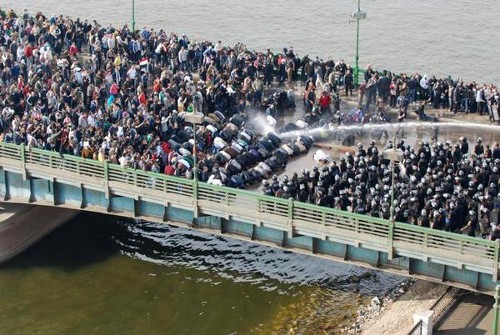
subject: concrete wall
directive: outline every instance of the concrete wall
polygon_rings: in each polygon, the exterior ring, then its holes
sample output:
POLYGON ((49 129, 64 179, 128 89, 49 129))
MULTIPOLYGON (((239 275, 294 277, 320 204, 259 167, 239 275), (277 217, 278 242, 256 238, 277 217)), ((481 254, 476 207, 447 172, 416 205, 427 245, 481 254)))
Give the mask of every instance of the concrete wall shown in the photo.
POLYGON ((30 205, 6 203, 2 203, 0 209, 0 263, 9 260, 35 243, 56 228, 78 215, 79 211, 69 209, 30 205))

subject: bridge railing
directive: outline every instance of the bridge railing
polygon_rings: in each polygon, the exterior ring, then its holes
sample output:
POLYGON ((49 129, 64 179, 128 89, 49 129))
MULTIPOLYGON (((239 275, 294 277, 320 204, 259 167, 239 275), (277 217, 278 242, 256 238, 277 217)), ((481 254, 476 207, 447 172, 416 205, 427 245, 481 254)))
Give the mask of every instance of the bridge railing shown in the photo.
MULTIPOLYGON (((112 182, 123 183, 136 187, 146 189, 150 189, 165 192, 163 193, 175 194, 192 197, 193 193, 193 182, 184 178, 179 178, 156 173, 146 172, 141 170, 137 170, 129 168, 123 168, 115 164, 102 163, 107 165, 108 175, 108 181, 112 182)), ((100 178, 104 178, 103 174, 100 178)))
POLYGON ((231 216, 250 222, 260 222, 283 230, 317 238, 335 240, 358 246, 363 245, 374 250, 387 251, 391 256, 393 251, 400 255, 423 255, 425 261, 429 258, 444 260, 449 264, 454 264, 459 268, 466 266, 490 273, 496 282, 498 272, 499 242, 491 241, 407 224, 338 210, 259 194, 249 191, 217 186, 177 177, 120 167, 119 165, 96 161, 34 148, 28 149, 23 145, 0 143, 0 167, 18 171, 24 175, 49 171, 48 176, 55 175, 58 170, 63 170, 68 180, 116 187, 140 194, 148 195, 151 191, 162 192, 167 201, 173 194, 189 204, 193 203, 203 213, 218 215, 222 217, 231 216))

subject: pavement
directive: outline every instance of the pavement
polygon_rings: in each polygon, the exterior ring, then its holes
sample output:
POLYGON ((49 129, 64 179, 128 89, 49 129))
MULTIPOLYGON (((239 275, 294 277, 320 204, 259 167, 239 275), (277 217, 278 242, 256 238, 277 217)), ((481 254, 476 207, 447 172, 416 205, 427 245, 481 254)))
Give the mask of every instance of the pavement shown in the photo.
MULTIPOLYGON (((490 122, 488 115, 479 115, 476 113, 468 113, 460 112, 455 114, 447 109, 435 109, 427 105, 425 111, 429 115, 434 115, 438 116, 440 121, 453 122, 453 121, 458 122, 474 123, 478 124, 495 125, 499 126, 500 130, 500 121, 490 122)), ((418 105, 418 103, 414 103, 409 105, 407 116, 407 120, 415 121, 418 118, 414 112, 418 105)), ((358 98, 357 94, 353 94, 353 97, 348 97, 344 96, 340 97, 345 101, 351 106, 357 105, 358 98)), ((397 118, 398 112, 398 108, 392 108, 388 111, 392 119, 397 118)))

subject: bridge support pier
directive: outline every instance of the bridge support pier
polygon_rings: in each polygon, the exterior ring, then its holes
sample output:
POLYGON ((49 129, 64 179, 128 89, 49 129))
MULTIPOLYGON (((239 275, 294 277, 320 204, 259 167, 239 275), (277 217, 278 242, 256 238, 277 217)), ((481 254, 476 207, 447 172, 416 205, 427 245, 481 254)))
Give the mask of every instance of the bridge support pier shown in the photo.
POLYGON ((283 231, 282 234, 282 238, 281 245, 279 246, 284 247, 286 247, 287 246, 287 242, 289 237, 289 233, 285 231, 283 231))
POLYGON ((81 201, 80 208, 83 209, 87 207, 87 200, 86 190, 84 186, 85 185, 81 185, 81 201))
POLYGON ((252 225, 252 229, 250 237, 252 241, 255 240, 256 236, 256 226, 254 225, 252 225))
POLYGON ((311 246, 311 250, 312 254, 316 254, 318 251, 318 239, 313 237, 312 240, 311 246))
POLYGON ((55 179, 52 180, 53 192, 53 202, 54 206, 56 206, 58 205, 58 201, 57 196, 59 194, 58 189, 58 184, 55 179))
POLYGON ((134 217, 136 217, 140 216, 140 200, 136 199, 133 199, 133 213, 134 217))
POLYGON ((3 176, 5 188, 4 191, 4 201, 10 200, 11 199, 10 190, 9 175, 7 171, 5 170, 3 170, 3 176))
POLYGON ((168 210, 169 204, 167 204, 169 203, 165 204, 164 209, 163 218, 163 222, 167 222, 168 220, 168 210))
POLYGON ((30 195, 28 201, 30 203, 35 202, 36 200, 34 189, 34 182, 32 178, 29 179, 30 195))
POLYGON ((221 234, 225 234, 226 232, 226 225, 227 223, 225 218, 220 218, 220 232, 221 234))

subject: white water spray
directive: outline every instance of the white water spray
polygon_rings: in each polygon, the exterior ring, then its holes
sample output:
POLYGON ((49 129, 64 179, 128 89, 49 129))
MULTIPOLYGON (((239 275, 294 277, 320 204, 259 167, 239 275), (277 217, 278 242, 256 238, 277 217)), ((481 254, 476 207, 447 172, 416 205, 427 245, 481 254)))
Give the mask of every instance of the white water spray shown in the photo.
POLYGON ((389 123, 375 124, 353 125, 325 126, 288 132, 279 134, 280 138, 283 140, 287 140, 295 138, 302 135, 327 137, 334 134, 339 133, 347 134, 359 131, 383 131, 392 132, 409 129, 413 131, 422 130, 438 130, 448 128, 461 128, 472 129, 478 131, 483 131, 491 133, 500 133, 500 127, 493 125, 486 125, 461 122, 441 122, 432 123, 414 122, 407 122, 405 123, 389 123))

